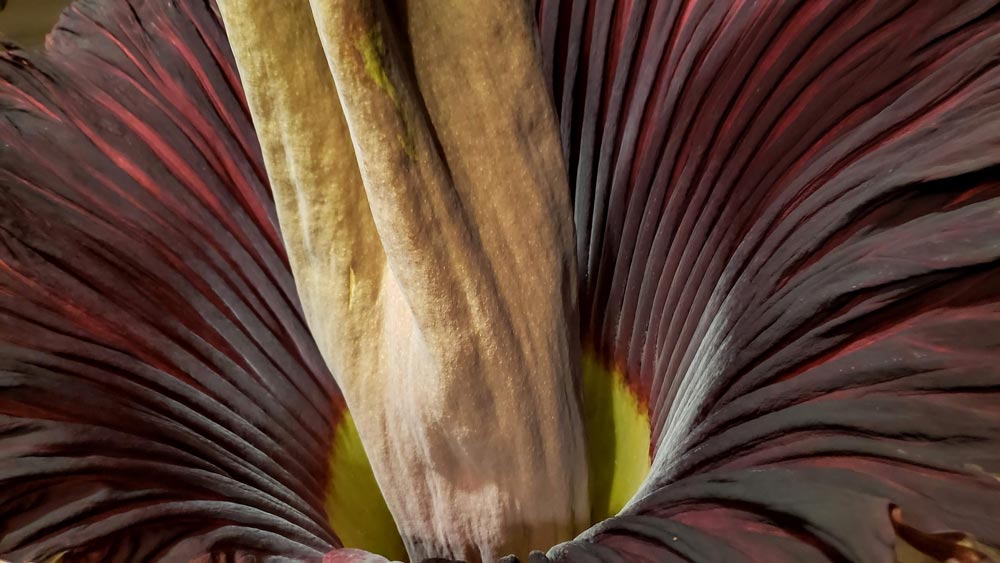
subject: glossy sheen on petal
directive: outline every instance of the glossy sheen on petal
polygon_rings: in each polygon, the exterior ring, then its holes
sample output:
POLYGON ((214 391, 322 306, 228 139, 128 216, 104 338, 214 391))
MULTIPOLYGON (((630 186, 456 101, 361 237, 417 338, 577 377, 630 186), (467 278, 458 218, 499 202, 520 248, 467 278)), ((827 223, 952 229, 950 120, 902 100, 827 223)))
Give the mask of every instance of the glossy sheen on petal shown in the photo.
POLYGON ((974 561, 1000 542, 1000 237, 1000 11, 993 1, 943 2, 866 1, 798 2, 579 2, 546 0, 537 5, 540 40, 558 112, 574 197, 584 339, 604 365, 616 366, 649 405, 655 458, 650 476, 623 513, 548 554, 565 561, 815 561, 893 562, 899 537, 926 552, 955 553, 974 561))
POLYGON ((346 397, 376 475, 412 559, 435 555, 488 561, 511 552, 523 553, 573 537, 589 517, 584 439, 579 409, 579 349, 570 203, 556 127, 533 39, 532 15, 521 1, 410 2, 389 8, 378 2, 327 0, 256 3, 231 1, 221 4, 262 143, 295 276, 311 328, 346 397))
POLYGON ((218 15, 205 1, 78 1, 64 16, 44 52, 0 54, 0 473, 0 558, 12 561, 113 561, 265 560, 272 557, 317 560, 340 543, 328 524, 328 513, 350 512, 349 506, 330 506, 331 460, 344 404, 307 329, 284 253, 258 147, 218 15))

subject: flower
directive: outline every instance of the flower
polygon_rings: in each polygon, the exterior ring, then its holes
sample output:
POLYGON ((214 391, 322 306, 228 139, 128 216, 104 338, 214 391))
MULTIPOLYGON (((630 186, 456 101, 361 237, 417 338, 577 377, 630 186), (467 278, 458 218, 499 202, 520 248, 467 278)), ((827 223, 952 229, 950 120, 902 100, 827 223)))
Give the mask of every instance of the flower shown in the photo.
POLYGON ((0 555, 9 561, 380 560, 388 558, 491 560, 510 554, 527 561, 987 561, 1000 545, 1000 84, 1000 12, 982 2, 538 2, 479 0, 391 3, 339 0, 253 2, 180 0, 77 0, 38 53, 9 49, 0 59, 0 555))

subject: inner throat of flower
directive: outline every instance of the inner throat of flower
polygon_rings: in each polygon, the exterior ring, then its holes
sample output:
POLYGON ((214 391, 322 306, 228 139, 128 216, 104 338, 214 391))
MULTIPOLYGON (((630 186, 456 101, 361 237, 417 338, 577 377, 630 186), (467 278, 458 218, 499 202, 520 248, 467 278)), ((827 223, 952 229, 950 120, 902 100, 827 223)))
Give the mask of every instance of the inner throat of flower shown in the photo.
MULTIPOLYGON (((638 395, 626 384, 622 373, 608 368, 593 354, 588 352, 583 355, 583 417, 587 442, 587 457, 589 478, 590 526, 618 513, 638 489, 650 468, 650 426, 646 406, 638 395)), ((336 426, 330 461, 330 476, 326 494, 327 512, 330 524, 345 547, 362 549, 395 560, 407 561, 407 553, 400 534, 379 488, 350 413, 346 413, 336 426)), ((543 550, 550 546, 536 546, 543 550)))

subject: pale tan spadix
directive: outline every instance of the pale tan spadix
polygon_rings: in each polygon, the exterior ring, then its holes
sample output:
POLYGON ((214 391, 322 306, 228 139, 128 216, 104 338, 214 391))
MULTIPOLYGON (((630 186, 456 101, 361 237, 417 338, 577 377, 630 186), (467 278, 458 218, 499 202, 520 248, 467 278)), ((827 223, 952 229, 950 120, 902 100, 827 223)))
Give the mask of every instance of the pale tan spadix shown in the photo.
POLYGON ((278 207, 280 225, 309 324, 346 397, 377 478, 412 559, 437 556, 477 561, 549 547, 582 529, 589 513, 584 443, 578 396, 579 353, 571 208, 555 121, 533 41, 532 14, 523 0, 433 0, 392 3, 400 13, 388 14, 381 4, 357 0, 220 1, 261 144, 278 207))

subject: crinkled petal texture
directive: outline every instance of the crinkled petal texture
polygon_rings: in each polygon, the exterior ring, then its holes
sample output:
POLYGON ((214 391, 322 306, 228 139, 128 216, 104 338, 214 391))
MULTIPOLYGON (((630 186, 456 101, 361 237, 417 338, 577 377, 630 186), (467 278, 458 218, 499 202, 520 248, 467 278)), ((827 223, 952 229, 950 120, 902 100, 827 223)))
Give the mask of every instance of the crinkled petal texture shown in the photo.
POLYGON ((282 245, 259 150, 218 15, 209 2, 134 0, 117 2, 78 2, 65 13, 43 52, 27 55, 13 51, 0 55, 0 493, 0 559, 15 561, 185 561, 201 557, 318 559, 341 543, 331 530, 331 459, 344 404, 305 326, 282 245))
POLYGON ((833 1, 829 2, 577 2, 545 0, 537 7, 541 42, 560 119, 575 204, 584 342, 612 373, 622 374, 650 416, 652 470, 623 512, 548 554, 562 561, 815 561, 890 562, 908 550, 942 560, 979 561, 1000 543, 1000 64, 1000 9, 992 2, 833 1))

